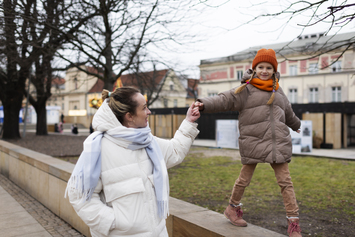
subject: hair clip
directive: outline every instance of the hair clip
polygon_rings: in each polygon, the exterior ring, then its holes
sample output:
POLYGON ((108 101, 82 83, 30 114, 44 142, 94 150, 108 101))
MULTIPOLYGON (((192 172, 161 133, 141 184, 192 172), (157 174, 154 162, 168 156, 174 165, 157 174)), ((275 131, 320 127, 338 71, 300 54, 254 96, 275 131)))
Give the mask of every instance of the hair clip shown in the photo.
POLYGON ((248 84, 249 84, 249 81, 245 82, 248 84))
POLYGON ((272 92, 275 92, 274 88, 272 92))
POLYGON ((110 97, 111 93, 112 92, 108 92, 108 97, 110 97))

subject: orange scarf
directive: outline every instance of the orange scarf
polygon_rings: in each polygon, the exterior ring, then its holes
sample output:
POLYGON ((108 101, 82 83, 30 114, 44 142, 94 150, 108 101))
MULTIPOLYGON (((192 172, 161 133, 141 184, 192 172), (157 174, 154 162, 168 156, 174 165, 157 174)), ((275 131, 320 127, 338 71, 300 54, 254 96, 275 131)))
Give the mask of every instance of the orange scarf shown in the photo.
MULTIPOLYGON (((258 78, 253 78, 250 83, 251 84, 256 87, 262 90, 267 91, 273 91, 273 79, 266 80, 262 80, 258 78)), ((276 87, 275 91, 278 90, 279 86, 278 79, 276 79, 276 87)), ((245 81, 247 82, 245 83, 249 84, 250 79, 245 81)))

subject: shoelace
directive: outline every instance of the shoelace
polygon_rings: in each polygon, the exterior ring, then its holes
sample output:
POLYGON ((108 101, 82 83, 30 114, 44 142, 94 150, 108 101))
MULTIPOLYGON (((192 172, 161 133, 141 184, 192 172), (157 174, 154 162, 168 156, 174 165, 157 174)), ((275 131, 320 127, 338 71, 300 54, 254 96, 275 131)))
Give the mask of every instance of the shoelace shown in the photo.
POLYGON ((243 212, 240 208, 236 210, 237 216, 238 217, 242 217, 243 216, 243 212))
POLYGON ((290 233, 295 232, 301 232, 301 229, 298 223, 294 222, 291 222, 289 225, 287 232, 290 234, 290 233))

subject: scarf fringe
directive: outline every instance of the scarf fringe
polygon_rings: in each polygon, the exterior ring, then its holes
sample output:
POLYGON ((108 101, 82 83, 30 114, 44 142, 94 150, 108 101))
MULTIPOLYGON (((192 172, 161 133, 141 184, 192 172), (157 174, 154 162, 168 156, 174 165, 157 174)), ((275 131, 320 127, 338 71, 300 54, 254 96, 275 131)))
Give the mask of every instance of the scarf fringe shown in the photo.
POLYGON ((65 197, 64 195, 65 199, 69 193, 75 195, 76 199, 81 199, 81 201, 80 203, 91 200, 91 197, 95 189, 96 188, 91 188, 87 190, 83 190, 83 180, 82 175, 74 175, 76 176, 71 176, 69 180, 68 181, 67 186, 65 192, 65 197))
POLYGON ((166 201, 157 201, 158 209, 158 215, 161 219, 162 218, 166 219, 169 215, 169 202, 168 200, 166 201))

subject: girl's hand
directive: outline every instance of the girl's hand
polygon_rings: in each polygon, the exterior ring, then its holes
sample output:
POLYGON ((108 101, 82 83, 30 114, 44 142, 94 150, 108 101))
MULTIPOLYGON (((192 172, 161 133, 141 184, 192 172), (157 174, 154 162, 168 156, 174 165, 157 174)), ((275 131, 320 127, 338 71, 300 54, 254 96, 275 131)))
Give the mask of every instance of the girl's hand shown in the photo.
POLYGON ((299 129, 295 132, 300 133, 302 131, 299 129))
POLYGON ((204 106, 202 102, 196 101, 194 104, 195 107, 198 107, 199 111, 200 111, 204 110, 204 106))
POLYGON ((186 119, 190 122, 192 122, 192 123, 196 121, 200 116, 199 108, 194 106, 196 105, 193 103, 192 103, 188 110, 186 115, 186 119))

